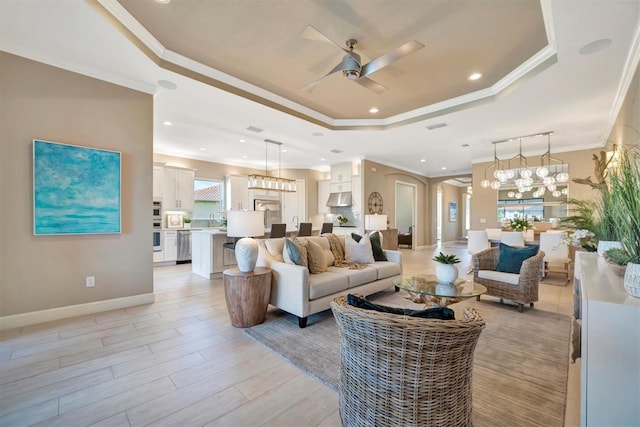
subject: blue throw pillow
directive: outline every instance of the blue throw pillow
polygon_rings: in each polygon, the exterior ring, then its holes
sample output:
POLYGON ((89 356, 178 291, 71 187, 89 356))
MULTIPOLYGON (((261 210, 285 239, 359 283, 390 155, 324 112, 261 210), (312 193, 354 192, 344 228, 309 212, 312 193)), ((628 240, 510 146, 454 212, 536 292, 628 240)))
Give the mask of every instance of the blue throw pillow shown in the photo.
POLYGON ((496 267, 496 271, 510 273, 519 274, 523 261, 538 254, 539 246, 517 247, 513 247, 500 242, 500 251, 498 263, 496 267))
POLYGON ((436 307, 424 310, 415 310, 400 308, 384 306, 372 303, 364 299, 352 294, 347 294, 347 303, 355 307, 370 310, 400 315, 406 315, 412 317, 426 318, 444 320, 455 320, 455 313, 453 310, 446 307, 436 307))

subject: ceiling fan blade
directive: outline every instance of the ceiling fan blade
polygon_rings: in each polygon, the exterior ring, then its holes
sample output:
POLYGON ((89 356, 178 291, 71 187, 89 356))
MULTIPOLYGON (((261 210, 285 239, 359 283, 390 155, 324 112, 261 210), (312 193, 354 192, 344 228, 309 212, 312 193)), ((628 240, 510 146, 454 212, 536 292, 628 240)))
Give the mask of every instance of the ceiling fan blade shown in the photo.
POLYGON ((311 40, 326 42, 331 43, 339 49, 347 53, 351 52, 347 49, 346 49, 329 38, 310 25, 302 32, 302 37, 311 40))
POLYGON ((354 81, 367 89, 368 89, 373 91, 378 94, 380 94, 384 93, 387 89, 387 88, 371 79, 366 77, 361 77, 354 81))
POLYGON ((424 45, 414 40, 408 42, 386 53, 364 65, 362 68, 361 76, 363 77, 373 73, 408 55, 424 47, 424 45))
POLYGON ((326 74, 320 78, 312 82, 300 89, 302 91, 304 91, 310 93, 320 82, 322 80, 330 75, 339 71, 342 71, 348 68, 343 60, 340 63, 336 65, 333 69, 326 74))

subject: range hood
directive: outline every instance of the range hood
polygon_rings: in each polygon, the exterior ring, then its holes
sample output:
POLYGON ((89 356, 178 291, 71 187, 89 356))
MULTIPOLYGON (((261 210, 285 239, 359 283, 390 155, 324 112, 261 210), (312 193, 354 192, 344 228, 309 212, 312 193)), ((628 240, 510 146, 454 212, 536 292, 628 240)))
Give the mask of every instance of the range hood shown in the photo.
POLYGON ((329 198, 326 204, 327 207, 347 207, 352 205, 352 192, 339 192, 337 193, 330 193, 329 198))

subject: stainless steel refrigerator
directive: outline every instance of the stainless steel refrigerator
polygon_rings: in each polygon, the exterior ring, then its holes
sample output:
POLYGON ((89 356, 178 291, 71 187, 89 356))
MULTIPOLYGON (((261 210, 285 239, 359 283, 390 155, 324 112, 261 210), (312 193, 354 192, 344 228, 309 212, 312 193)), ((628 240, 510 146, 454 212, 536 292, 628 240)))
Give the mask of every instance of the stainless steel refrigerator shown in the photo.
POLYGON ((255 199, 254 202, 254 210, 259 211, 264 211, 265 229, 270 229, 272 224, 277 223, 282 223, 281 202, 277 200, 255 199))

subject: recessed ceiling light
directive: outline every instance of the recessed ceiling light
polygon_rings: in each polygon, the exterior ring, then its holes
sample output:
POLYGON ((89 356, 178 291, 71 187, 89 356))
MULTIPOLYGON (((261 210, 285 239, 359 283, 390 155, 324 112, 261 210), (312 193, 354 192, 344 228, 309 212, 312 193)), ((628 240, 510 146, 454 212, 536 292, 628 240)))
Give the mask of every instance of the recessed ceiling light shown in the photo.
POLYGON ((168 126, 172 126, 172 122, 168 121, 165 121, 164 120, 163 125, 168 126))
POLYGON ((246 155, 241 157, 244 159, 247 159, 248 157, 246 155))
POLYGON ((483 75, 482 73, 472 73, 467 79, 472 81, 480 79, 483 75))
POLYGON ((153 0, 157 3, 162 4, 168 4, 172 1, 170 0, 153 0))
POLYGON ((444 166, 440 168, 443 170, 446 170, 448 168, 444 166))
POLYGON ((325 158, 321 158, 320 161, 324 161, 323 162, 327 160, 325 158))
POLYGON ((373 107, 368 111, 373 114, 378 112, 379 110, 378 108, 374 107, 373 107))
POLYGON ((286 153, 287 151, 287 149, 282 149, 281 152, 286 153))
POLYGON ((316 137, 320 137, 324 135, 322 132, 314 132, 313 134, 312 132, 312 136, 316 137))
POLYGON ((587 44, 578 50, 580 54, 585 55, 592 54, 602 50, 610 46, 612 42, 610 39, 600 39, 587 44))
POLYGON ((170 81, 166 80, 160 80, 157 82, 159 86, 165 89, 171 90, 175 90, 177 87, 178 86, 174 83, 170 81))
POLYGON ((200 151, 206 151, 206 149, 204 148, 200 148, 200 151))
POLYGON ((246 141, 244 139, 240 139, 239 142, 243 143, 246 141))
POLYGON ((420 159, 420 162, 424 163, 425 161, 426 163, 426 159, 420 159))

